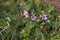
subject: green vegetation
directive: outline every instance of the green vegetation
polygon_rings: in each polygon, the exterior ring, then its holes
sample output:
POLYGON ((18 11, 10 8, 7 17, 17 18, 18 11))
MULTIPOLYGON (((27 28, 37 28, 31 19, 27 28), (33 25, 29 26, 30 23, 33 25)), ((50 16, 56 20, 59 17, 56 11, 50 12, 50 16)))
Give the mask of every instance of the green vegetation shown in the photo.
POLYGON ((50 4, 46 4, 44 3, 40 0, 0 0, 0 40, 60 40, 60 18, 59 14, 55 11, 54 6, 53 8, 50 4))

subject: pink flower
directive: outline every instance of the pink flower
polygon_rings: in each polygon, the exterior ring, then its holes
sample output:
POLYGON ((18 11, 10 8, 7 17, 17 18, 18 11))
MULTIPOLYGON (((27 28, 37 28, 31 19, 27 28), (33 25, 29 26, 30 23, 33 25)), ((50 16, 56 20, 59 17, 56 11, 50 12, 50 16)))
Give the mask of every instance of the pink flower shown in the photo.
POLYGON ((47 15, 45 14, 43 14, 39 16, 44 20, 47 20, 47 15))
POLYGON ((23 15, 27 18, 29 15, 27 11, 25 10, 24 9, 24 14, 23 15))
POLYGON ((33 16, 32 14, 31 19, 33 22, 36 18, 36 16, 34 15, 33 16))

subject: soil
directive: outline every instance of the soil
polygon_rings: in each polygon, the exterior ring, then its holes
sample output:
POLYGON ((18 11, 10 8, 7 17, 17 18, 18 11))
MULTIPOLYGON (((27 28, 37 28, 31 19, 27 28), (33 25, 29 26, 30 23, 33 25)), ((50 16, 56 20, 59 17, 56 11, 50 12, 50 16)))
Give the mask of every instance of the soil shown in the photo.
POLYGON ((48 3, 50 3, 53 7, 54 5, 54 7, 59 14, 60 14, 60 0, 42 0, 43 2, 48 3))

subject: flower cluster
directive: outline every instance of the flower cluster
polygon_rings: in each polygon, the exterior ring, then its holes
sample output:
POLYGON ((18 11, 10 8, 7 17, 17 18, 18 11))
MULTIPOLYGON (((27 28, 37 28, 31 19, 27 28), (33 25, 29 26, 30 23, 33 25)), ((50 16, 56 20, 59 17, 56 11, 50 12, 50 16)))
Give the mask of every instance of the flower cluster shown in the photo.
MULTIPOLYGON (((44 13, 40 15, 40 18, 43 18, 41 19, 46 21, 47 19, 47 22, 50 22, 47 17, 47 14, 44 13)), ((23 16, 24 15, 26 19, 27 17, 28 19, 29 15, 28 11, 24 10, 23 16)), ((34 21, 35 21, 37 17, 35 15, 31 15, 31 20, 34 21)))

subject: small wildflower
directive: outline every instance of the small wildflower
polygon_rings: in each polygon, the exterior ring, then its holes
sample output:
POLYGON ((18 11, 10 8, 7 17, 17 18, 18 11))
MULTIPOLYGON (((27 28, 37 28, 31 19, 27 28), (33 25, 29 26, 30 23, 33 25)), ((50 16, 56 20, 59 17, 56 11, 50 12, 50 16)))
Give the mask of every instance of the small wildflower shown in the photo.
POLYGON ((48 23, 50 23, 50 20, 47 20, 48 23))
POLYGON ((26 12, 25 10, 23 15, 27 18, 29 15, 27 11, 26 12))
POLYGON ((34 15, 31 16, 32 21, 34 21, 36 18, 36 16, 34 15))
POLYGON ((45 14, 43 14, 39 16, 44 20, 47 20, 47 15, 45 14))

